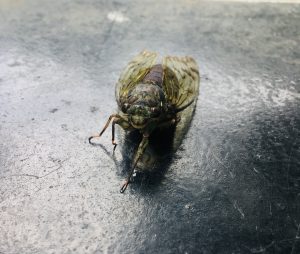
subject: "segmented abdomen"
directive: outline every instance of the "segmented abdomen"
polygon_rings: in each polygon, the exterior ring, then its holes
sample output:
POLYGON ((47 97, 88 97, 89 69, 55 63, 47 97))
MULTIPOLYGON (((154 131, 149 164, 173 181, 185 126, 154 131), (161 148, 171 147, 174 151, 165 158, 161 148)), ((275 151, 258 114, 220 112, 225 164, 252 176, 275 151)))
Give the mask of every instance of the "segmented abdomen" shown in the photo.
POLYGON ((161 64, 157 64, 152 67, 149 72, 145 77, 143 80, 143 83, 152 83, 157 85, 161 87, 162 87, 163 77, 163 68, 161 64))

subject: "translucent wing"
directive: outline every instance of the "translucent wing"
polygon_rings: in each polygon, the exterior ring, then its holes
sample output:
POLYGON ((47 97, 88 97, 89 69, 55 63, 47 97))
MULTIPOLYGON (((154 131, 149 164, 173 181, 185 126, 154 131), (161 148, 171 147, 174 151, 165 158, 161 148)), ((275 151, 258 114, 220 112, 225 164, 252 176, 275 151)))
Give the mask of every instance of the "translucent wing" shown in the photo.
POLYGON ((164 77, 163 87, 167 100, 171 104, 175 107, 176 111, 180 111, 184 109, 188 106, 197 98, 199 89, 199 82, 200 80, 198 66, 194 59, 190 57, 176 57, 168 56, 163 59, 164 77))
POLYGON ((121 73, 118 83, 117 82, 115 93, 117 101, 120 107, 121 107, 123 99, 124 98, 126 98, 129 91, 144 78, 151 68, 155 63, 157 58, 157 53, 153 52, 150 52, 145 50, 133 58, 121 73))

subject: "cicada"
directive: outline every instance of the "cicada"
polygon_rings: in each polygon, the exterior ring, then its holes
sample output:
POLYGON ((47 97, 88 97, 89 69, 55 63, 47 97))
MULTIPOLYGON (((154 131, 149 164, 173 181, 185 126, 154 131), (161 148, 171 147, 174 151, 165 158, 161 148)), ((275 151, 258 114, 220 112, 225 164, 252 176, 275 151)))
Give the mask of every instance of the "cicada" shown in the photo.
POLYGON ((116 85, 115 94, 119 110, 118 113, 111 115, 100 133, 89 138, 89 143, 94 138, 100 137, 112 121, 112 142, 115 151, 117 144, 115 141, 115 124, 119 125, 126 131, 138 130, 142 135, 142 139, 135 154, 129 174, 120 190, 121 194, 125 191, 133 174, 138 162, 141 158, 149 142, 149 137, 154 130, 158 128, 176 125, 181 118, 177 114, 190 106, 198 98, 199 84, 200 78, 197 62, 191 57, 186 56, 184 57, 168 56, 164 57, 161 63, 157 63, 158 54, 154 52, 143 51, 131 60, 121 74, 119 79, 116 85))

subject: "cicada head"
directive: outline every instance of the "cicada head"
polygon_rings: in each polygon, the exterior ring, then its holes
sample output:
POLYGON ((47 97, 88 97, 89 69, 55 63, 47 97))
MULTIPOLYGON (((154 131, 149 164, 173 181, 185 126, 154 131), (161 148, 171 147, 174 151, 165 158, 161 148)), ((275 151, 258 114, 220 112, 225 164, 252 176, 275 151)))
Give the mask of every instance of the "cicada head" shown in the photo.
POLYGON ((127 112, 129 121, 132 126, 137 129, 141 129, 145 127, 152 119, 157 118, 161 114, 161 110, 160 107, 152 107, 143 103, 138 103, 132 105, 128 107, 127 112))
POLYGON ((151 85, 147 84, 140 84, 129 92, 127 97, 122 101, 121 105, 121 109, 124 114, 127 114, 129 122, 133 127, 137 129, 141 129, 145 127, 152 120, 159 117, 162 114, 164 97, 163 92, 156 86, 151 85))

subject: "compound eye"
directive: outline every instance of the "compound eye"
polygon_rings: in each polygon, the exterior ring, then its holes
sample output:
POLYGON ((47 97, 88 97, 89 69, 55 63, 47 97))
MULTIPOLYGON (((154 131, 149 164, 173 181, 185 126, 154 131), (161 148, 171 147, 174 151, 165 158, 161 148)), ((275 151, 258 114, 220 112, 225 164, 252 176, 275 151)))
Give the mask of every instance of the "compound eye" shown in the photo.
POLYGON ((124 103, 122 106, 122 110, 125 114, 126 113, 129 107, 129 104, 128 103, 124 103))
POLYGON ((155 107, 151 107, 151 110, 150 108, 152 115, 157 115, 161 112, 160 111, 159 109, 155 107))

